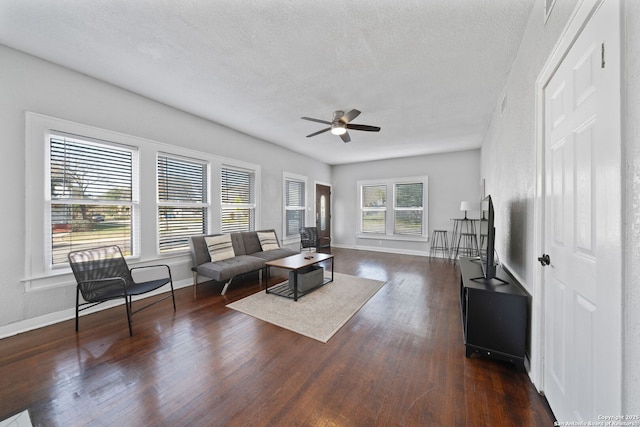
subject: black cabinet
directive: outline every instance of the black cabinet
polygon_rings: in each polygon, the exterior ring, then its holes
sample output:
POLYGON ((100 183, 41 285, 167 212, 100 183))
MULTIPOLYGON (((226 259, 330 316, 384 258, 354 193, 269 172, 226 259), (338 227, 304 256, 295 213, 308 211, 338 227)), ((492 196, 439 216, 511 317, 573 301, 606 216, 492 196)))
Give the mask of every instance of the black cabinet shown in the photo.
POLYGON ((460 294, 464 338, 467 358, 474 353, 514 363, 519 371, 525 371, 524 364, 526 349, 528 309, 529 295, 509 276, 499 266, 496 275, 499 279, 485 280, 482 274, 482 268, 477 260, 470 258, 460 258, 461 283, 460 294))

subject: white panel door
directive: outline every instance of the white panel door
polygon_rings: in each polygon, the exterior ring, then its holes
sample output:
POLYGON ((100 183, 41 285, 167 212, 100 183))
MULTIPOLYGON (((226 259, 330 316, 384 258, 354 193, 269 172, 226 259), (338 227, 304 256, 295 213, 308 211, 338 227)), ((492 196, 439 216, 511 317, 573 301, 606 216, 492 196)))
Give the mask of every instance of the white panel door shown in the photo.
POLYGON ((619 4, 617 0, 605 0, 587 24, 545 89, 545 232, 544 247, 552 263, 544 269, 544 392, 558 421, 582 421, 597 420, 598 415, 619 414, 621 403, 621 244, 621 212, 620 125, 619 4))

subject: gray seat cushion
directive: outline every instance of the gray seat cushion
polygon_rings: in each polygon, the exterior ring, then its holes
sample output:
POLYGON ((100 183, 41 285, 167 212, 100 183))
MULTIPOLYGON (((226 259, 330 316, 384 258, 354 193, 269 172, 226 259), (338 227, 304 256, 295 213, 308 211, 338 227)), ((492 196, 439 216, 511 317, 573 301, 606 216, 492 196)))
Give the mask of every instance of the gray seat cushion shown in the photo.
POLYGON ((235 257, 215 262, 207 262, 197 266, 197 273, 219 282, 225 282, 234 277, 243 274, 259 270, 265 267, 265 260, 255 256, 239 255, 235 257))
POLYGON ((277 259, 284 258, 299 253, 290 249, 281 247, 281 248, 260 252, 253 253, 251 256, 258 257, 266 261, 271 261, 277 259))

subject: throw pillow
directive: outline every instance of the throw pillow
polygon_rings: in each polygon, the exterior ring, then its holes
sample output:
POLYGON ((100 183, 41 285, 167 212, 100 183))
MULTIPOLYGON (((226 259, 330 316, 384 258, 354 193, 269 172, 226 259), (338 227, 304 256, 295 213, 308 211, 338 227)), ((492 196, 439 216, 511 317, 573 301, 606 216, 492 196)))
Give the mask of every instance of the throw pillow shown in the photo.
POLYGON ((235 256, 234 250, 232 245, 231 238, 229 234, 218 236, 211 236, 205 237, 205 242, 208 248, 210 256, 212 262, 219 261, 231 258, 235 256))
POLYGON ((257 232, 258 237, 263 251, 271 250, 280 248, 274 232, 257 232))

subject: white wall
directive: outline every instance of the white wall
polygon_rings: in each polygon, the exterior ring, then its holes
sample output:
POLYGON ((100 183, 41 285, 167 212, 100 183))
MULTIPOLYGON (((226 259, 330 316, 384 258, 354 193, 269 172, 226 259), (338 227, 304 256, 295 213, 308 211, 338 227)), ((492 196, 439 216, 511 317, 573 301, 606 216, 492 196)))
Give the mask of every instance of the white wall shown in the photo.
MULTIPOLYGON (((325 164, 175 109, 64 68, 0 45, 0 121, 2 140, 0 147, 0 178, 4 188, 0 213, 3 223, 3 243, 0 247, 0 270, 3 276, 0 295, 0 337, 27 327, 40 326, 44 318, 55 322, 55 313, 67 312, 75 305, 75 287, 71 275, 57 277, 59 284, 46 290, 26 291, 24 285, 25 265, 25 111, 30 111, 155 141, 261 165, 261 228, 275 228, 282 236, 282 174, 284 170, 306 176, 310 181, 331 182, 331 168, 325 164)), ((190 279, 188 255, 171 261, 176 265, 174 280, 183 281, 190 279)), ((142 253, 144 260, 157 258, 155 253, 142 253)))
MULTIPOLYGON (((480 185, 479 170, 480 150, 469 150, 460 152, 369 162, 332 166, 332 177, 334 185, 333 198, 333 233, 334 245, 364 249, 381 250, 403 253, 415 253, 428 254, 429 246, 427 242, 409 242, 405 241, 357 238, 359 214, 357 180, 363 180, 410 177, 428 175, 428 231, 430 236, 433 229, 448 229, 450 237, 453 226, 451 218, 461 218, 463 214, 460 210, 460 202, 464 200, 480 202, 480 185)), ((475 212, 469 212, 470 217, 475 212)))
MULTIPOLYGON (((537 0, 535 4, 517 56, 513 64, 505 90, 507 101, 504 116, 498 107, 482 146, 481 163, 481 176, 486 179, 487 192, 493 194, 496 207, 496 247, 501 259, 531 293, 533 285, 533 275, 538 254, 534 253, 534 208, 536 173, 535 95, 535 82, 577 4, 577 0, 558 0, 546 25, 543 18, 543 0, 537 0)), ((626 12, 624 20, 626 26, 622 37, 627 49, 623 56, 623 71, 624 75, 622 93, 626 95, 626 115, 623 119, 623 151, 626 155, 627 171, 626 183, 628 198, 622 202, 626 224, 622 234, 626 237, 625 274, 624 292, 626 297, 622 309, 625 313, 623 342, 625 347, 623 405, 626 414, 640 414, 640 366, 637 355, 640 351, 640 267, 638 261, 640 254, 640 52, 640 2, 633 0, 622 0, 626 12)))
POLYGON ((483 143, 481 159, 481 176, 485 178, 487 192, 492 195, 495 208, 496 248, 500 258, 521 280, 527 289, 532 293, 533 273, 537 256, 533 251, 534 204, 536 177, 535 102, 535 82, 576 5, 576 0, 557 1, 546 24, 544 20, 543 1, 537 0, 534 6, 518 54, 515 59, 504 92, 506 99, 506 108, 503 114, 500 105, 496 106, 491 125, 483 143))

